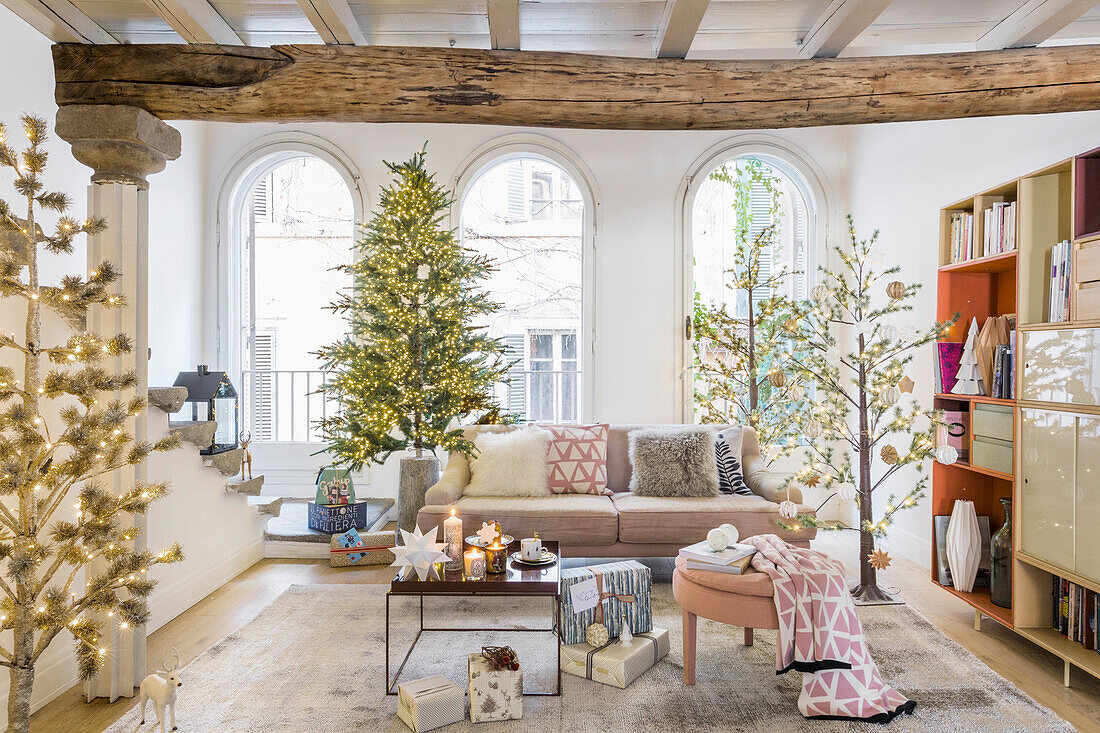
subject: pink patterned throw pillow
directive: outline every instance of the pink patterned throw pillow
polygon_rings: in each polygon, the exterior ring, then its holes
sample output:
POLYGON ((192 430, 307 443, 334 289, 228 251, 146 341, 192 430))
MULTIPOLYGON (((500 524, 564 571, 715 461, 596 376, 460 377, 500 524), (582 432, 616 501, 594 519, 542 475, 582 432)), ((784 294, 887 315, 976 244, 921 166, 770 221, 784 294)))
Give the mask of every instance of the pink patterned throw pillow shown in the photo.
POLYGON ((579 426, 544 426, 552 435, 549 450, 548 462, 550 467, 549 488, 554 494, 580 494, 607 495, 611 493, 606 487, 606 461, 609 424, 579 426))

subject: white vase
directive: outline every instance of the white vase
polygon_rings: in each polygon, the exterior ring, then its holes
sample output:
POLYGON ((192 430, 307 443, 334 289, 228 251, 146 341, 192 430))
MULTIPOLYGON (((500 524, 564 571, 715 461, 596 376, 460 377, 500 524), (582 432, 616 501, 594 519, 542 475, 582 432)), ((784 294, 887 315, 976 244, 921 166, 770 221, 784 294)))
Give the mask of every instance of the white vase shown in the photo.
POLYGON ((981 538, 975 508, 972 501, 958 500, 954 503, 946 537, 946 552, 954 589, 964 592, 972 592, 981 557, 981 538))

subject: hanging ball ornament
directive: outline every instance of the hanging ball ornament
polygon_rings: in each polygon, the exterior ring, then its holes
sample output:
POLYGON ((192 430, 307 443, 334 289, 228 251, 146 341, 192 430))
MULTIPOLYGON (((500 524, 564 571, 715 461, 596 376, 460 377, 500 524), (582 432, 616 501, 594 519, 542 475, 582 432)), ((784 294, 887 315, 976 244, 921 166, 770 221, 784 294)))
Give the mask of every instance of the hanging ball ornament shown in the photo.
POLYGON ((708 532, 706 540, 709 549, 717 553, 723 551, 728 547, 730 540, 724 530, 720 528, 715 528, 708 532))
POLYGON ((735 544, 739 539, 739 530, 732 524, 727 523, 720 526, 719 528, 726 534, 729 544, 735 544))
POLYGON ((880 327, 879 333, 882 338, 889 341, 896 341, 901 338, 902 332, 896 325, 887 324, 880 327))
POLYGON ((886 292, 889 297, 894 300, 897 300, 905 296, 906 288, 905 284, 900 281, 891 281, 886 287, 886 292))
POLYGON ((601 623, 593 623, 586 628, 585 635, 586 643, 593 647, 603 647, 609 642, 609 634, 605 625, 601 623))
POLYGON ((792 399, 798 400, 802 399, 805 395, 804 387, 800 384, 796 384, 792 386, 789 392, 792 399))
POLYGON ((813 440, 817 438, 821 435, 822 429, 820 423, 814 420, 807 420, 803 426, 803 432, 808 439, 813 440))
POLYGON ((887 406, 891 406, 897 403, 901 397, 901 391, 899 387, 895 385, 889 385, 880 390, 879 397, 882 403, 887 406))
POLYGON ((779 504, 779 513, 783 518, 792 519, 797 516, 798 506, 793 501, 786 500, 779 504))
POLYGON ((830 293, 829 288, 822 284, 818 284, 811 289, 811 296, 814 301, 818 303, 824 302, 828 297, 830 293))
POLYGON ((787 376, 781 371, 774 371, 769 374, 769 380, 774 388, 781 389, 787 384, 787 376))
POLYGON ((790 332, 796 332, 798 329, 799 323, 797 319, 791 317, 784 325, 785 329, 790 332))
POLYGON ((941 445, 936 448, 934 452, 935 458, 938 462, 944 465, 950 465, 955 463, 958 459, 958 451, 954 446, 946 445, 941 445))
POLYGON ((856 487, 850 482, 841 482, 836 487, 836 493, 841 500, 848 501, 853 501, 856 496, 856 487))
POLYGON ((880 452, 880 456, 883 462, 889 465, 894 465, 898 463, 899 457, 897 449, 891 445, 884 445, 880 452))

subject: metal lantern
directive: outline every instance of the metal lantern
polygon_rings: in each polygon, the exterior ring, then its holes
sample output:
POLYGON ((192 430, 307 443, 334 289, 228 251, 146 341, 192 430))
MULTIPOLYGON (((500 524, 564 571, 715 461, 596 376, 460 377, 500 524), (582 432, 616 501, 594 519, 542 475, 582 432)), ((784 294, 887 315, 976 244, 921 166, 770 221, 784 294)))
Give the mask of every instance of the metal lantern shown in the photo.
POLYGON ((211 444, 199 452, 205 455, 210 455, 236 449, 238 447, 239 421, 238 393, 225 372, 211 372, 206 365, 200 364, 194 372, 180 372, 173 385, 187 388, 188 394, 183 410, 183 415, 188 416, 191 421, 215 421, 217 425, 211 444))

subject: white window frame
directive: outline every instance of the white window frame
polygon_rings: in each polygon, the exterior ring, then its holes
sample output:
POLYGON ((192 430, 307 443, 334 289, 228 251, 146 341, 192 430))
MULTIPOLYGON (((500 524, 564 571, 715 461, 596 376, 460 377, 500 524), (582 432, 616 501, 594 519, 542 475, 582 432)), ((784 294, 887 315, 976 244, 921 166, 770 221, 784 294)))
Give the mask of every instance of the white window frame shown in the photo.
POLYGON ((694 403, 692 353, 688 346, 687 323, 692 313, 694 280, 693 251, 693 214, 696 195, 714 169, 734 158, 748 156, 760 157, 785 175, 798 188, 806 203, 808 243, 806 254, 806 270, 810 277, 810 288, 815 281, 818 263, 826 262, 831 236, 830 226, 839 219, 831 209, 833 198, 829 196, 824 173, 812 157, 792 143, 778 136, 759 134, 747 134, 728 139, 713 146, 696 159, 681 183, 677 196, 676 248, 677 252, 674 303, 678 336, 675 340, 675 362, 678 366, 679 396, 678 422, 694 422, 694 403))
POLYGON ((517 158, 540 158, 561 167, 572 177, 580 192, 584 205, 582 220, 582 312, 579 352, 581 364, 581 396, 578 423, 595 421, 601 412, 598 386, 601 373, 601 359, 598 328, 600 321, 600 299, 599 276, 601 269, 601 252, 598 246, 598 229, 600 198, 594 177, 575 152, 551 137, 536 134, 518 133, 501 136, 479 145, 458 167, 449 184, 454 196, 450 219, 452 228, 460 230, 462 204, 467 193, 485 171, 506 160, 517 158))

